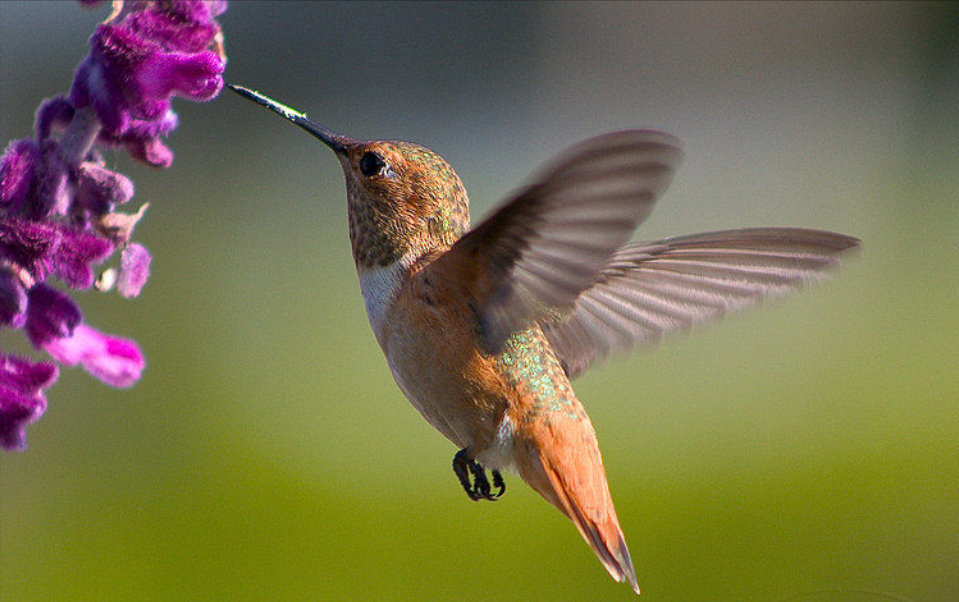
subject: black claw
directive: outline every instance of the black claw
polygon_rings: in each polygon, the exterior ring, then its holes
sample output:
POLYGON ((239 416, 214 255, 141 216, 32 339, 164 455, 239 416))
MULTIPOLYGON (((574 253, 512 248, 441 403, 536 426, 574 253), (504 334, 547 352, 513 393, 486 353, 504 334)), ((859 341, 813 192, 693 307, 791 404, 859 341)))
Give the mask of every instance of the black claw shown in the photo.
POLYGON ((497 469, 492 471, 493 479, 493 486, 499 489, 490 499, 491 501, 495 501, 500 498, 504 494, 506 489, 505 482, 501 474, 497 469))
POLYGON ((472 501, 484 500, 495 501, 505 493, 505 483, 499 471, 495 470, 491 471, 493 476, 492 487, 499 489, 494 494, 487 478, 485 469, 473 459, 468 457, 465 447, 455 454, 453 461, 453 469, 463 488, 472 501), (470 480, 470 474, 472 474, 472 484, 470 480))
POLYGON ((481 499, 490 499, 490 484, 487 479, 485 470, 479 464, 474 461, 471 461, 469 467, 474 477, 473 490, 474 495, 481 499))
POLYGON ((469 477, 469 472, 473 461, 467 458, 466 453, 466 449, 462 449, 454 455, 453 466, 454 472, 458 478, 464 490, 472 501, 477 501, 480 499, 474 492, 469 477))

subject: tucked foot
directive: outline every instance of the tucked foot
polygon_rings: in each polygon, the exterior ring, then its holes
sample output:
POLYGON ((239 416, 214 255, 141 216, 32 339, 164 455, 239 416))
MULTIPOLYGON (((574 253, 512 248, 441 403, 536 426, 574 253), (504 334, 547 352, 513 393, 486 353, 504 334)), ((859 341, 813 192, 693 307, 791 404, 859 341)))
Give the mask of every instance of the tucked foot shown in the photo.
POLYGON ((475 501, 480 498, 474 496, 473 489, 469 477, 469 466, 472 461, 466 458, 466 450, 463 449, 455 454, 453 461, 453 469, 461 484, 468 496, 475 501))
POLYGON ((483 499, 492 499, 490 493, 490 484, 486 476, 486 472, 481 465, 474 461, 470 461, 469 468, 473 476, 473 488, 474 500, 483 499))
POLYGON ((484 468, 473 459, 468 457, 465 447, 455 455, 453 461, 453 469, 465 491, 471 500, 477 501, 482 499, 494 501, 500 498, 505 491, 505 483, 499 471, 492 470, 493 482, 492 486, 499 490, 493 493, 484 468), (472 475, 472 483, 469 476, 472 475))
POLYGON ((498 470, 492 470, 493 481, 492 486, 498 488, 498 490, 491 499, 493 501, 497 500, 504 494, 506 489, 505 482, 501 474, 498 470))

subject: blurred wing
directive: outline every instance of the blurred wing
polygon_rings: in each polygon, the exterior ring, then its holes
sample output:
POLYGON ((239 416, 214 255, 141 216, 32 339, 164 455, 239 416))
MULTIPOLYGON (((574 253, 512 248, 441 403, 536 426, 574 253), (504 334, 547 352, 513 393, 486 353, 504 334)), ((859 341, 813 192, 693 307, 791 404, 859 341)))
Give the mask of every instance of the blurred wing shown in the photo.
POLYGON ((612 352, 658 341, 666 333, 684 329, 726 313, 799 288, 807 281, 821 277, 826 269, 839 264, 839 253, 859 246, 858 239, 830 232, 790 228, 757 228, 706 233, 626 246, 613 254, 595 284, 580 295, 570 313, 563 318, 545 318, 540 322, 570 378, 578 377, 595 361, 605 359, 612 352))
POLYGON ((536 175, 532 183, 507 200, 494 214, 464 236, 430 268, 456 274, 465 287, 485 351, 495 354, 511 334, 529 327, 547 308, 569 308, 580 293, 595 282, 611 256, 650 212, 657 198, 666 189, 682 157, 679 140, 667 134, 649 130, 627 130, 594 137, 572 147, 536 175))

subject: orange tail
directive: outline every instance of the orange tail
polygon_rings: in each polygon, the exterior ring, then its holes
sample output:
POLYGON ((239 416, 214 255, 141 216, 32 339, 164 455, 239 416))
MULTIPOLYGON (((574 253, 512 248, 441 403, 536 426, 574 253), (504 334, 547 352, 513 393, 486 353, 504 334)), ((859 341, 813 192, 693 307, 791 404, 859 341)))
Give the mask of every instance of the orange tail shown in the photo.
POLYGON ((549 430, 549 438, 540 445, 519 445, 516 461, 522 478, 534 489, 571 519, 611 576, 618 582, 627 581, 636 593, 640 593, 635 573, 610 495, 600 453, 592 427, 587 419, 583 421, 564 422, 561 429, 554 424, 549 430))

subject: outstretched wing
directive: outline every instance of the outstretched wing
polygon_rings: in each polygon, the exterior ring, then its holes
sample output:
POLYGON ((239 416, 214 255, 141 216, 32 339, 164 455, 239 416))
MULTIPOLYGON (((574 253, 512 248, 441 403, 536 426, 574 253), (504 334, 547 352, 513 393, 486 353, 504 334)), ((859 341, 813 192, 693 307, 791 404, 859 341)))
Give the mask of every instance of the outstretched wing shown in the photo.
POLYGON ((569 308, 582 291, 594 284, 614 251, 622 246, 639 223, 650 213, 655 202, 668 185, 682 157, 679 140, 667 134, 650 130, 629 130, 602 135, 577 144, 541 170, 531 183, 507 200, 496 212, 465 236, 428 268, 455 274, 464 285, 485 351, 496 354, 511 334, 529 327, 549 308, 569 308))
POLYGON ((612 255, 596 281, 576 299, 573 310, 562 318, 544 317, 540 323, 570 378, 578 377, 594 362, 606 358, 611 352, 657 341, 666 333, 683 329, 723 314, 799 288, 806 282, 822 276, 825 270, 838 264, 840 253, 859 246, 856 238, 830 232, 793 228, 756 228, 705 233, 625 246, 612 255))

